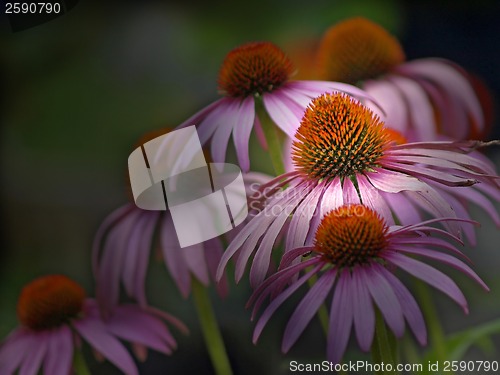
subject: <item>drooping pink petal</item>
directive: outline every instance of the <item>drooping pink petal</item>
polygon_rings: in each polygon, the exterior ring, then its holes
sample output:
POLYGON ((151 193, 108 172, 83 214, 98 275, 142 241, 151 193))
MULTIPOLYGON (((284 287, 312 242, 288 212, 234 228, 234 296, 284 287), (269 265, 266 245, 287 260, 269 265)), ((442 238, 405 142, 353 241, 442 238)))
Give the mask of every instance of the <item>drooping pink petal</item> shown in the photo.
POLYGON ((299 263, 290 266, 275 273, 270 276, 261 284, 256 288, 250 297, 246 305, 246 309, 253 305, 251 320, 253 320, 265 299, 271 295, 271 299, 282 291, 284 287, 289 285, 291 280, 303 270, 312 265, 316 265, 316 272, 320 269, 322 265, 318 258, 315 257, 299 263))
POLYGON ((339 272, 338 282, 336 287, 331 306, 327 344, 327 359, 336 364, 340 362, 347 346, 350 335, 351 327, 353 320, 352 296, 348 294, 348 283, 352 282, 349 271, 348 270, 339 272))
MULTIPOLYGON (((221 240, 217 238, 213 238, 203 243, 205 253, 205 257, 207 266, 210 276, 212 280, 216 280, 216 274, 218 265, 224 251, 222 245, 221 240)), ((227 277, 224 275, 220 281, 216 285, 217 290, 222 299, 228 295, 228 284, 227 277)))
POLYGON ((432 105, 425 92, 419 84, 412 80, 401 76, 391 75, 389 79, 401 92, 407 103, 409 103, 408 108, 411 122, 420 139, 427 140, 434 140, 437 136, 437 126, 434 120, 434 115, 432 105))
POLYGON ((416 237, 412 236, 407 238, 403 237, 395 236, 392 240, 388 248, 398 250, 403 246, 414 245, 423 245, 427 248, 437 247, 448 250, 459 256, 464 259, 469 261, 469 258, 464 254, 448 242, 440 238, 434 237, 416 237))
POLYGON ((397 69, 397 71, 410 76, 418 75, 425 79, 430 80, 438 84, 440 88, 446 92, 449 98, 458 98, 461 104, 454 105, 454 109, 459 111, 461 106, 474 120, 481 131, 484 127, 484 120, 480 104, 476 95, 472 87, 466 78, 450 63, 445 60, 433 59, 420 59, 400 65, 397 69))
POLYGON ((428 248, 420 248, 407 246, 400 248, 402 252, 415 255, 419 255, 427 258, 436 260, 440 262, 448 265, 460 271, 478 283, 485 290, 489 291, 489 289, 485 283, 481 279, 470 267, 456 258, 447 254, 427 249, 428 248))
POLYGON ((114 228, 109 234, 106 241, 100 265, 96 279, 97 284, 96 291, 96 296, 104 313, 107 314, 118 304, 119 296, 121 270, 122 270, 125 252, 132 230, 137 222, 138 218, 142 215, 142 211, 131 211, 123 220, 118 228, 114 228))
POLYGON ((427 341, 427 332, 424 319, 421 311, 417 303, 412 295, 400 280, 385 268, 381 266, 380 271, 386 279, 391 285, 400 303, 404 315, 409 325, 415 336, 421 345, 426 345, 427 341))
MULTIPOLYGON (((456 187, 467 186, 471 186, 479 181, 475 180, 477 179, 461 177, 448 173, 442 170, 434 170, 429 167, 420 165, 412 165, 400 163, 385 162, 383 167, 417 177, 425 178, 437 182, 446 186, 452 186, 456 187)), ((406 158, 409 160, 418 159, 417 157, 406 158)), ((402 158, 397 158, 401 160, 402 158)), ((418 160, 413 161, 418 162, 418 160)))
POLYGON ((203 285, 208 286, 210 282, 205 256, 205 253, 203 244, 194 244, 196 245, 189 246, 185 248, 179 249, 189 270, 203 285))
POLYGON ((68 326, 63 326, 49 333, 46 357, 44 363, 44 374, 61 375, 68 375, 70 372, 73 356, 73 349, 72 332, 68 326))
POLYGON ((360 273, 363 283, 367 286, 371 296, 382 314, 386 323, 394 333, 396 337, 401 337, 404 333, 404 319, 402 309, 398 299, 388 281, 382 275, 380 270, 381 266, 375 262, 371 262, 370 267, 366 267, 364 272, 360 273))
MULTIPOLYGON (((285 290, 281 293, 270 303, 262 314, 257 323, 254 330, 252 341, 255 345, 263 329, 272 315, 281 304, 299 288, 318 271, 318 266, 316 268, 308 272, 302 276, 285 290)), ((287 345, 287 343, 283 342, 283 346, 287 345)), ((289 269, 280 272, 285 272, 289 269)), ((300 264, 296 266, 302 266, 300 264)))
POLYGON ((31 332, 24 328, 18 328, 7 336, 0 347, 0 370, 8 374, 14 373, 15 369, 19 367, 25 356, 30 345, 31 337, 31 332))
POLYGON ((134 343, 138 343, 166 354, 171 354, 173 349, 177 346, 175 340, 165 325, 157 318, 140 310, 137 306, 129 305, 124 305, 118 307, 110 318, 104 323, 109 332, 118 337, 134 343))
POLYGON ((138 371, 132 358, 120 341, 109 333, 102 321, 94 317, 88 317, 74 322, 73 325, 78 332, 92 347, 98 351, 108 360, 125 373, 131 375, 138 375, 138 371))
POLYGON ((134 286, 135 287, 134 294, 139 304, 143 307, 147 305, 145 290, 146 274, 149 262, 149 257, 151 250, 154 233, 156 227, 159 219, 159 213, 156 215, 150 215, 144 227, 144 230, 138 246, 139 252, 137 258, 137 263, 133 274, 134 286))
POLYGON ((282 351, 286 353, 290 349, 300 336, 325 300, 330 291, 333 286, 337 272, 336 269, 331 269, 323 274, 314 284, 299 304, 295 310, 287 324, 283 338, 282 351))
POLYGON ((354 323, 357 340, 361 349, 365 351, 369 351, 373 340, 375 329, 375 315, 371 297, 367 287, 364 281, 366 278, 359 274, 366 272, 363 266, 353 267, 352 274, 352 282, 347 285, 349 295, 351 295, 354 323))
POLYGON ((166 266, 170 274, 180 291, 182 296, 185 298, 189 295, 191 286, 191 277, 190 275, 182 253, 183 249, 178 245, 176 232, 170 215, 165 215, 162 221, 160 238, 162 251, 166 266))
POLYGON ((285 245, 285 251, 301 246, 305 245, 306 236, 310 230, 315 231, 315 228, 310 226, 311 219, 316 211, 319 199, 321 198, 324 189, 322 184, 320 184, 310 192, 310 193, 299 205, 293 215, 288 230, 285 245))
POLYGON ((422 221, 421 215, 419 211, 404 195, 396 193, 389 193, 381 192, 383 199, 387 202, 390 207, 392 211, 396 216, 400 223, 400 224, 405 225, 418 223, 422 221))
MULTIPOLYGON (((258 286, 264 279, 268 270, 271 259, 271 255, 276 239, 284 224, 290 215, 290 210, 285 208, 278 215, 266 231, 255 254, 250 271, 250 285, 254 288, 258 286)), ((239 264, 240 259, 238 259, 239 264)))
POLYGON ((398 253, 392 253, 384 255, 387 260, 414 276, 418 278, 447 295, 463 308, 464 313, 468 313, 468 308, 466 300, 463 294, 451 278, 434 268, 426 264, 398 253))
POLYGON ((218 125, 212 137, 210 149, 214 164, 215 163, 224 163, 228 143, 234 127, 238 124, 239 116, 239 101, 233 100, 226 108, 224 114, 220 116, 218 125))
POLYGON ((389 81, 383 80, 366 80, 363 84, 363 89, 374 98, 376 98, 377 102, 384 111, 381 111, 378 106, 370 102, 366 103, 366 106, 373 110, 385 123, 389 127, 398 131, 404 134, 406 133, 408 125, 407 117, 408 113, 407 105, 397 87, 389 81))
POLYGON ((106 235, 108 231, 116 225, 120 221, 127 216, 129 212, 135 210, 137 207, 133 204, 127 204, 117 209, 107 216, 98 229, 94 238, 92 249, 92 267, 94 275, 98 274, 99 263, 99 259, 101 256, 101 250, 103 247, 103 242, 106 235))
POLYGON ((40 332, 33 332, 28 343, 25 349, 26 353, 24 360, 21 365, 19 371, 19 375, 36 375, 41 367, 48 348, 48 337, 49 333, 44 331, 40 332))
POLYGON ((236 123, 233 128, 233 139, 238 159, 239 165, 243 172, 248 172, 250 165, 248 147, 249 149, 249 141, 251 132, 255 117, 254 100, 251 96, 243 100, 243 101, 240 105, 236 123))

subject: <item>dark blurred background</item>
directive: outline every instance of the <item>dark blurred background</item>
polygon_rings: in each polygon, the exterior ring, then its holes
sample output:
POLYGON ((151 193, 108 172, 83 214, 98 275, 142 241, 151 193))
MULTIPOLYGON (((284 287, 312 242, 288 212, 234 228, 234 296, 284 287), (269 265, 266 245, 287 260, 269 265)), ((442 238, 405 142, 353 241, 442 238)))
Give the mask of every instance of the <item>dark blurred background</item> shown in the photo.
MULTIPOLYGON (((496 112, 500 107, 500 51, 498 47, 500 8, 498 1, 383 1, 321 0, 307 3, 298 0, 231 2, 212 1, 144 2, 137 1, 95 2, 82 0, 66 14, 45 24, 13 33, 4 15, 0 25, 1 116, 0 339, 18 324, 15 312, 17 297, 22 286, 37 276, 52 273, 64 273, 81 283, 92 296, 93 284, 90 266, 90 248, 95 231, 105 216, 127 200, 127 159, 136 141, 143 133, 167 126, 174 126, 217 98, 216 83, 219 66, 228 51, 241 43, 257 40, 270 40, 284 47, 299 41, 320 36, 332 23, 351 16, 362 15, 380 23, 400 39, 408 58, 441 57, 454 61, 483 79, 493 94, 496 112)), ((291 359, 310 362, 323 360, 325 338, 315 321, 306 334, 286 357, 279 350, 283 328, 291 309, 283 309, 266 329, 257 346, 250 343, 253 324, 243 306, 249 294, 244 283, 237 287, 232 284, 230 297, 224 301, 213 298, 236 374, 285 373, 291 359)), ((491 293, 485 293, 469 280, 455 274, 470 303, 471 314, 466 318, 455 304, 437 294, 435 298, 442 313, 445 331, 452 332, 500 317, 499 230, 478 210, 473 210, 474 217, 483 222, 478 232, 478 247, 467 251, 477 271, 491 287, 491 293)), ((185 373, 212 374, 192 304, 179 296, 162 264, 152 262, 148 276, 148 293, 151 303, 181 317, 190 327, 191 335, 185 339, 178 333, 179 349, 171 358, 153 353, 141 371, 145 374, 185 373)), ((113 374, 112 366, 91 361, 92 374, 113 374)), ((499 149, 489 151, 489 156, 500 165, 499 149)), ((498 113, 493 137, 500 137, 498 113)), ((491 357, 473 351, 469 355, 484 359, 491 357)))

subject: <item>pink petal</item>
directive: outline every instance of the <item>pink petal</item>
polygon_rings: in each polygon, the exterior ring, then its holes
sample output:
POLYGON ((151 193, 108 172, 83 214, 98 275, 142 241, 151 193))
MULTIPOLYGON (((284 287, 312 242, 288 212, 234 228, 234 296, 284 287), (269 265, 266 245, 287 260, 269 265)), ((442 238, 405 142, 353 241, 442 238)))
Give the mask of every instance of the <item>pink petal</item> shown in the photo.
POLYGON ((293 137, 300 124, 301 118, 300 109, 296 103, 292 103, 285 97, 276 92, 271 94, 264 95, 263 98, 265 108, 270 117, 281 130, 290 137, 293 137))
POLYGON ((224 163, 226 152, 229 140, 234 127, 238 125, 239 115, 239 101, 233 100, 226 108, 224 113, 220 116, 217 127, 212 137, 210 150, 214 163, 224 163))
POLYGON ((329 323, 329 329, 327 343, 327 359, 336 364, 341 362, 341 360, 347 346, 349 340, 351 327, 353 320, 352 296, 348 292, 348 284, 352 282, 349 271, 340 272, 338 283, 332 300, 329 323))
POLYGON ((113 336, 109 334, 104 324, 98 319, 93 317, 90 317, 73 322, 73 325, 78 332, 94 349, 98 351, 107 359, 122 371, 130 375, 138 375, 138 371, 133 360, 130 355, 121 343, 113 336))
POLYGON ((400 89, 407 102, 410 116, 410 120, 417 133, 419 134, 419 139, 428 140, 434 140, 437 136, 437 124, 435 123, 432 105, 425 92, 419 84, 412 80, 407 78, 391 75, 390 79, 393 84, 400 89))
POLYGON ((36 375, 42 366, 42 362, 46 354, 48 347, 48 332, 40 332, 38 333, 33 333, 30 338, 30 340, 25 349, 26 353, 26 356, 20 367, 19 371, 19 375, 36 375))
POLYGON ((253 97, 248 97, 241 103, 238 114, 238 119, 233 129, 233 138, 235 147, 237 154, 240 167, 244 172, 248 172, 250 165, 248 148, 250 136, 255 117, 254 101, 253 97))
POLYGON ((391 286, 384 276, 382 275, 380 270, 381 266, 374 262, 371 262, 369 267, 364 268, 365 272, 359 274, 362 276, 363 282, 367 287, 375 303, 380 310, 386 323, 398 338, 404 334, 404 327, 405 327, 402 309, 398 299, 391 286))
POLYGON ((408 114, 407 103, 405 102, 401 93, 390 81, 382 80, 366 80, 363 85, 363 89, 374 98, 376 99, 378 104, 382 107, 384 111, 381 111, 378 106, 370 102, 365 104, 384 121, 387 126, 404 134, 406 133, 408 126, 408 114))
POLYGON ((352 271, 352 282, 348 284, 349 292, 348 292, 352 297, 352 304, 354 323, 357 338, 360 348, 365 351, 369 351, 373 340, 375 329, 375 315, 371 297, 370 296, 367 286, 364 281, 364 277, 359 274, 365 272, 364 267, 354 267, 352 271))
POLYGON ((394 225, 394 220, 390 209, 383 197, 378 190, 373 187, 369 182, 366 177, 362 175, 358 175, 357 178, 358 186, 362 201, 364 205, 379 213, 385 221, 387 225, 394 225))
POLYGON ((446 294, 463 308, 464 313, 468 314, 468 309, 466 300, 463 294, 450 277, 426 264, 398 253, 392 253, 385 256, 387 260, 414 276, 418 278, 446 294))
POLYGON ((287 324, 284 334, 282 347, 282 351, 286 353, 290 349, 300 336, 325 300, 333 285, 336 277, 336 269, 331 269, 323 274, 314 284, 307 293, 297 307, 287 324))
POLYGON ((189 295, 191 286, 191 277, 182 252, 183 251, 178 244, 175 229, 170 215, 165 215, 162 221, 160 238, 163 256, 167 268, 183 297, 185 298, 189 295))
MULTIPOLYGON (((263 329, 268 321, 279 306, 311 277, 318 271, 317 266, 316 268, 307 273, 301 277, 273 300, 265 310, 262 315, 259 319, 255 327, 253 336, 252 341, 255 345, 263 329)), ((288 344, 283 342, 283 348, 288 344)))
POLYGON ((425 189, 427 185, 423 183, 414 177, 401 173, 387 170, 383 169, 378 169, 377 172, 369 172, 365 174, 368 179, 372 185, 376 188, 385 192, 394 193, 398 193, 402 191, 407 190, 417 191, 425 189))
POLYGON ((380 267, 380 271, 386 279, 391 285, 400 303, 404 315, 409 325, 415 336, 421 345, 426 345, 427 341, 427 332, 424 319, 421 311, 416 301, 408 290, 399 279, 386 269, 384 267, 380 267))
POLYGON ((68 375, 71 369, 73 357, 73 346, 72 333, 69 327, 63 325, 62 327, 51 332, 48 339, 48 346, 46 358, 44 362, 44 374, 63 375, 68 375))

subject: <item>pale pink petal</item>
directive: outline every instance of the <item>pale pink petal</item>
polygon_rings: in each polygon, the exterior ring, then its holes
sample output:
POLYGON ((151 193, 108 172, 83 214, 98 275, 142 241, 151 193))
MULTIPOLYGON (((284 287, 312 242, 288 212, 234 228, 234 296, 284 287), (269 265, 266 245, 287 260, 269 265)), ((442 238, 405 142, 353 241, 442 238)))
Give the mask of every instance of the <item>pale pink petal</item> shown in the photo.
MULTIPOLYGON (((265 108, 270 117, 273 121, 284 133, 290 137, 293 137, 300 124, 301 119, 300 108, 290 108, 285 97, 274 94, 263 95, 263 99, 265 108)), ((297 107, 296 103, 293 104, 297 107)))
POLYGON ((363 89, 374 98, 377 100, 378 106, 370 102, 366 103, 366 106, 372 110, 385 122, 386 126, 405 134, 409 125, 408 120, 408 113, 407 104, 404 100, 400 91, 390 81, 382 80, 366 80, 363 84, 363 89), (384 111, 379 110, 379 105, 383 110, 384 111))
MULTIPOLYGON (((203 244, 205 252, 205 257, 207 266, 211 279, 216 280, 216 274, 218 265, 224 251, 220 238, 215 238, 207 241, 203 244)), ((228 284, 227 277, 224 275, 221 279, 216 285, 217 290, 220 296, 224 298, 228 295, 228 284)))
POLYGON ((259 142, 259 143, 264 151, 268 151, 268 146, 264 131, 263 130, 262 126, 258 117, 259 116, 255 116, 254 119, 254 125, 255 133, 259 142))
POLYGON ((346 205, 359 204, 360 202, 359 196, 357 191, 352 182, 349 178, 345 178, 343 182, 342 190, 343 194, 343 204, 346 205))
POLYGON ((480 103, 472 87, 467 79, 450 63, 445 60, 439 59, 420 59, 400 65, 397 69, 397 71, 410 76, 421 76, 422 78, 430 80, 438 84, 441 89, 447 93, 447 97, 453 100, 457 98, 461 103, 453 106, 454 110, 460 110, 461 106, 474 120, 481 131, 484 127, 484 119, 480 103))
POLYGON ((432 105, 425 92, 419 84, 410 79, 398 76, 391 75, 389 79, 401 91, 403 96, 408 104, 408 108, 410 117, 410 121, 413 127, 419 136, 419 139, 428 140, 433 140, 437 138, 437 124, 435 123, 432 105))
POLYGON ((343 204, 343 192, 340 180, 337 176, 333 181, 330 182, 321 199, 320 212, 319 216, 324 217, 328 213, 333 210, 339 207, 343 204))
POLYGON ((370 184, 366 177, 362 175, 358 175, 357 179, 359 191, 363 205, 367 206, 379 214, 383 218, 387 225, 394 225, 394 220, 391 211, 385 200, 374 186, 370 184))
POLYGON ((405 190, 419 191, 424 189, 427 185, 416 178, 402 173, 381 169, 379 169, 375 172, 367 172, 365 175, 374 187, 385 192, 394 193, 398 193, 405 190))

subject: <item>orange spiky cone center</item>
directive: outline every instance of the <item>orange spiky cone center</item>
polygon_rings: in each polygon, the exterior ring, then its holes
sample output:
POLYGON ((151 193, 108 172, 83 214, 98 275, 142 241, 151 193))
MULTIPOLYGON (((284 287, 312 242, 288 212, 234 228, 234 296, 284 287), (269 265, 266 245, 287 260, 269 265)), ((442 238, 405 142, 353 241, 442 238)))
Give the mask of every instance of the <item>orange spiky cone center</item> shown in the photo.
POLYGON ((332 179, 338 176, 342 178, 369 171, 379 166, 378 162, 383 155, 384 151, 393 140, 390 131, 384 127, 384 123, 369 109, 346 94, 332 94, 326 93, 313 100, 306 110, 292 146, 292 158, 297 170, 307 174, 310 178, 325 179, 332 179))
POLYGON ((219 73, 218 83, 219 89, 223 94, 232 97, 246 97, 250 95, 261 94, 271 91, 280 86, 287 81, 294 72, 294 68, 292 62, 282 50, 270 42, 251 42, 243 45, 234 49, 226 56, 219 73))
POLYGON ((324 260, 338 267, 350 267, 361 264, 364 264, 371 260, 376 259, 381 251, 387 246, 387 234, 388 228, 384 222, 376 212, 365 206, 361 205, 341 206, 325 215, 317 230, 314 245, 314 251, 322 256, 324 260))
POLYGON ((337 24, 328 29, 321 40, 317 55, 317 65, 318 73, 321 79, 345 82, 355 84, 359 81, 376 77, 389 71, 395 66, 405 61, 405 55, 399 42, 383 28, 377 24, 362 17, 356 17, 337 24))
POLYGON ((23 325, 33 330, 42 330, 55 328, 69 322, 72 319, 78 316, 82 311, 83 304, 86 294, 82 287, 72 280, 65 276, 61 275, 50 275, 36 279, 24 287, 21 293, 18 301, 17 310, 18 318, 23 325))

